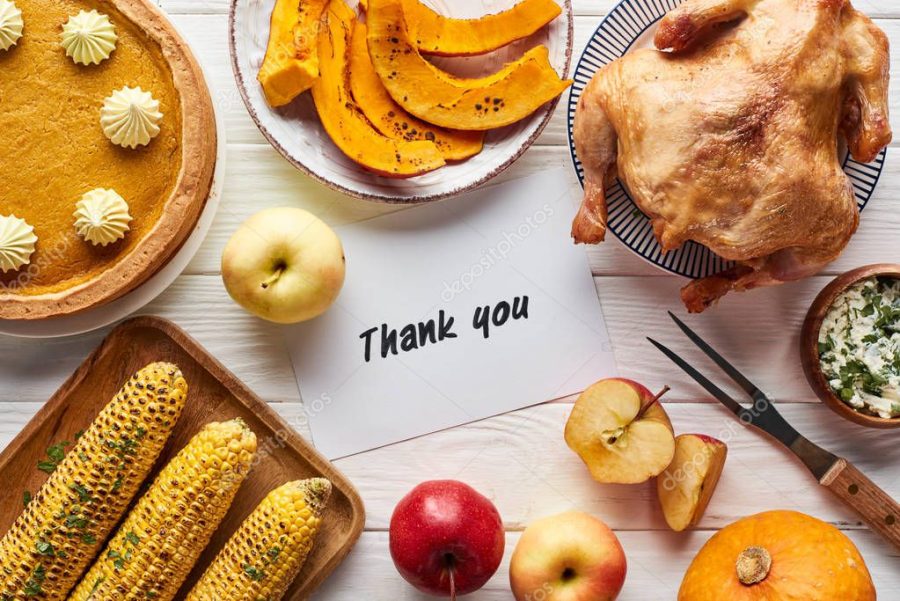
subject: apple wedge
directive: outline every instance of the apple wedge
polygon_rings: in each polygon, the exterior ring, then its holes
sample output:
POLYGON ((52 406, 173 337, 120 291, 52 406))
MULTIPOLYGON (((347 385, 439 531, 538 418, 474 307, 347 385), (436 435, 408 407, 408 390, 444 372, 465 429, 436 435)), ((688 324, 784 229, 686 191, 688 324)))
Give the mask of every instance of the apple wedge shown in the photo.
POLYGON ((596 383, 584 391, 576 402, 565 427, 565 439, 569 447, 578 454, 588 467, 593 478, 600 483, 636 484, 644 482, 661 473, 672 461, 675 451, 675 439, 671 422, 658 400, 648 389, 633 381, 621 379, 607 379, 596 383))
POLYGON ((658 496, 667 524, 675 531, 682 531, 695 525, 703 515, 715 490, 726 460, 727 452, 727 445, 720 440, 701 434, 682 434, 675 439, 675 454, 672 462, 657 479, 658 496))

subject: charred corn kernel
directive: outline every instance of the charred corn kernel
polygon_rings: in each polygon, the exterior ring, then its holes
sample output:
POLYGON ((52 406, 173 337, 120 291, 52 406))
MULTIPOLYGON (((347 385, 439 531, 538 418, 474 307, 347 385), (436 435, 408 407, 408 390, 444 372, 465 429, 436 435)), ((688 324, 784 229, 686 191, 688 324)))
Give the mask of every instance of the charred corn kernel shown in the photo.
POLYGON ((331 493, 331 482, 322 478, 287 483, 270 493, 234 534, 187 597, 187 601, 277 601, 281 599, 303 566, 315 542, 323 512, 331 493))
POLYGON ((0 601, 33 599, 52 601, 65 599, 124 513, 157 459, 182 412, 187 392, 187 384, 177 366, 165 363, 154 363, 137 372, 102 411, 74 445, 0 542, 0 601))
POLYGON ((76 601, 123 601, 144 600, 169 601, 173 599, 228 510, 250 467, 257 445, 256 437, 242 420, 236 419, 228 422, 207 424, 162 470, 146 493, 141 497, 97 560, 69 598, 76 601))

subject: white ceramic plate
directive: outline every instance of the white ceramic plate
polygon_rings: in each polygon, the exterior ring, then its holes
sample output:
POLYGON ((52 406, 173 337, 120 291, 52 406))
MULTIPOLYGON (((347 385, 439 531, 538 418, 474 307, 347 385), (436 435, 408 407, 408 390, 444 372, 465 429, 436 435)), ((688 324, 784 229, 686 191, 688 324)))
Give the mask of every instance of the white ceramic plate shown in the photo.
MULTIPOLYGON (((286 108, 272 109, 265 100, 257 76, 265 51, 270 29, 270 20, 275 0, 231 0, 229 36, 233 67, 238 87, 251 116, 265 137, 294 166, 328 186, 358 198, 393 203, 412 203, 430 201, 456 195, 482 185, 511 165, 535 140, 549 121, 558 100, 549 103, 521 122, 488 133, 483 153, 460 163, 448 165, 431 173, 404 180, 389 179, 371 174, 346 157, 331 141, 319 122, 310 94, 303 94, 286 108)), ((549 48, 551 63, 564 78, 570 68, 573 40, 573 22, 571 0, 557 0, 564 9, 562 15, 533 36, 481 57, 438 59, 435 63, 461 76, 478 77, 497 71, 503 64, 518 59, 527 48, 542 44, 549 48)), ((424 0, 425 4, 446 15, 459 18, 472 18, 505 10, 515 5, 517 0, 424 0)), ((355 6, 357 0, 348 0, 348 5, 355 6)))
MULTIPOLYGON (((219 204, 225 178, 226 148, 225 131, 221 113, 212 102, 216 116, 217 138, 217 160, 209 198, 194 230, 179 250, 162 269, 133 291, 113 301, 76 314, 43 320, 0 320, 0 334, 26 338, 53 338, 75 335, 95 330, 119 321, 148 304, 166 290, 185 269, 201 246, 212 223, 219 204)), ((210 88, 212 98, 216 98, 214 89, 210 88)))
MULTIPOLYGON (((651 47, 659 19, 684 0, 622 0, 600 24, 589 41, 576 67, 568 108, 568 130, 571 155, 578 176, 583 185, 583 170, 576 153, 572 133, 575 112, 580 95, 594 74, 601 68, 634 48, 651 47)), ((629 248, 645 260, 667 271, 694 279, 714 275, 732 264, 715 254, 705 246, 689 241, 676 250, 664 254, 653 232, 651 222, 640 210, 624 187, 618 181, 606 192, 609 211, 608 227, 610 231, 629 248)), ((853 160, 844 148, 843 169, 852 182, 860 212, 865 207, 872 195, 884 165, 886 150, 882 151, 872 164, 864 164, 853 160)))

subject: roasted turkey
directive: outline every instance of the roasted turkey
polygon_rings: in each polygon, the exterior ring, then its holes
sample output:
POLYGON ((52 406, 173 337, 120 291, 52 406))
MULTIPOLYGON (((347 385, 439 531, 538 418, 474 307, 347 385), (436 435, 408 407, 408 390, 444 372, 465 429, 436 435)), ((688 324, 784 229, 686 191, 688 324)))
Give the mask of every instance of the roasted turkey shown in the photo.
POLYGON ((854 159, 869 163, 892 139, 888 116, 889 53, 887 36, 847 0, 688 0, 662 18, 654 40, 656 49, 638 49, 600 69, 580 97, 574 123, 574 141, 585 172, 585 196, 571 230, 576 243, 602 242, 606 228, 605 190, 617 176, 650 219, 664 252, 692 239, 737 264, 727 271, 691 282, 681 292, 688 310, 699 313, 730 291, 778 284, 815 274, 842 252, 858 225, 858 211, 851 185, 839 162, 839 137, 844 138, 854 159))

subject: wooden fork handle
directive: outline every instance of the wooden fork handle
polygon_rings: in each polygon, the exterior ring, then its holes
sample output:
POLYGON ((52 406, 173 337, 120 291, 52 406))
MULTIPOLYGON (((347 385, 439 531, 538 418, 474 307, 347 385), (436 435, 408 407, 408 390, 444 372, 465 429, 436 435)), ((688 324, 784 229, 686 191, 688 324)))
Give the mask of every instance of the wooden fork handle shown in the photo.
POLYGON ((849 507, 856 511, 866 524, 900 551, 900 505, 854 466, 844 459, 839 459, 821 479, 820 483, 832 492, 849 507))

